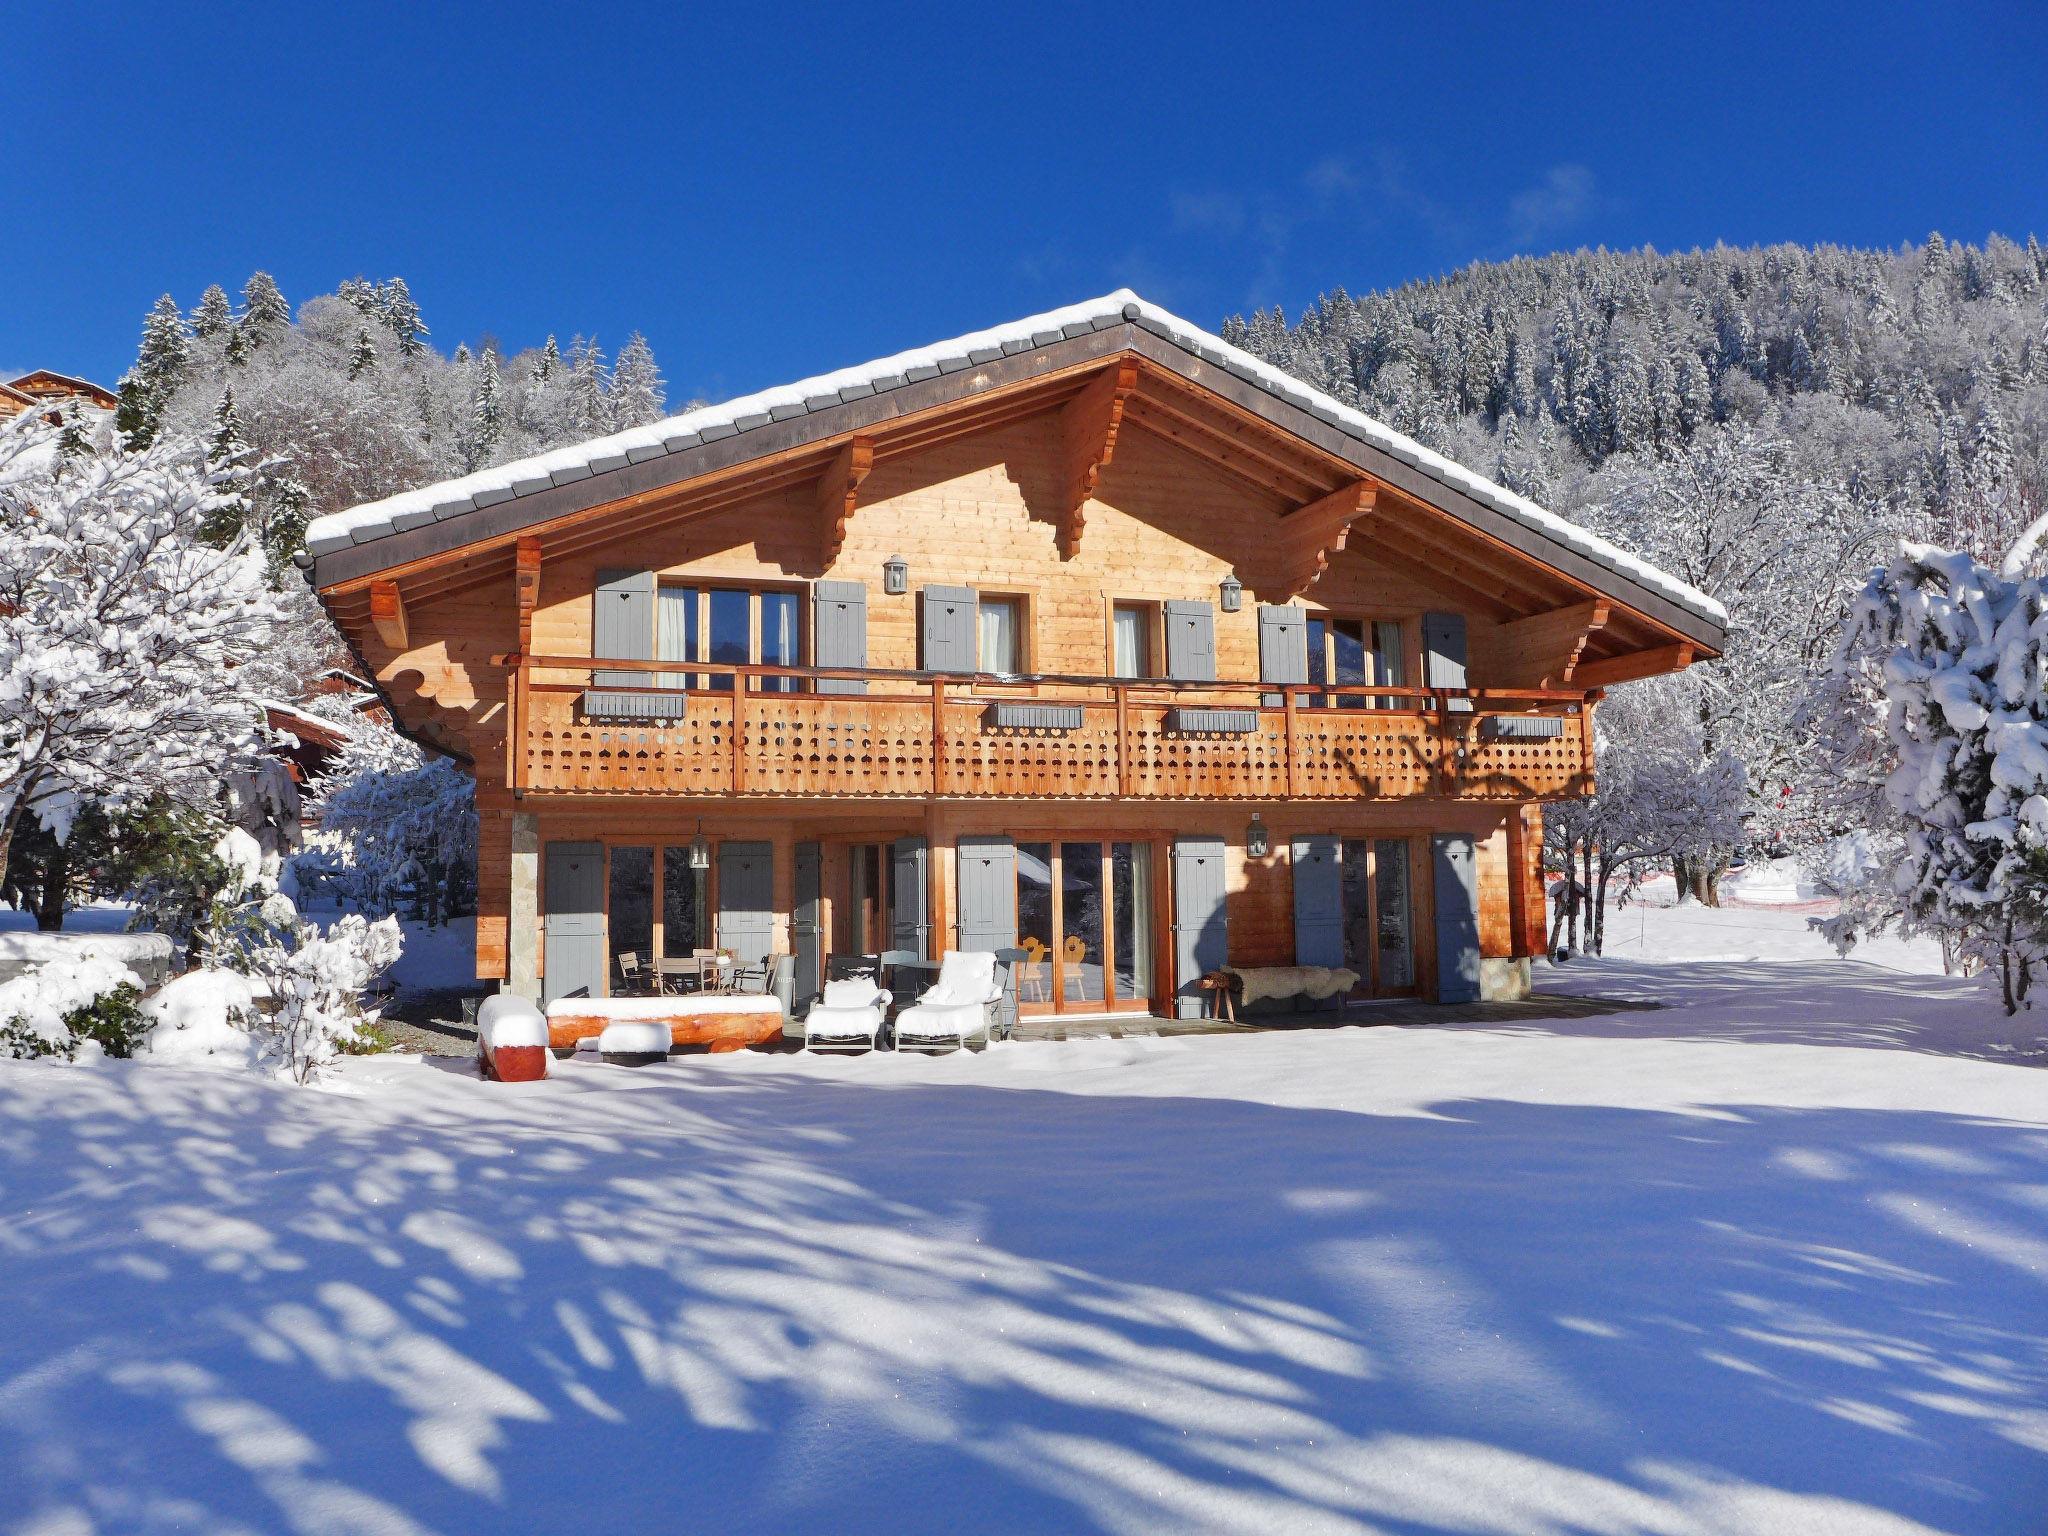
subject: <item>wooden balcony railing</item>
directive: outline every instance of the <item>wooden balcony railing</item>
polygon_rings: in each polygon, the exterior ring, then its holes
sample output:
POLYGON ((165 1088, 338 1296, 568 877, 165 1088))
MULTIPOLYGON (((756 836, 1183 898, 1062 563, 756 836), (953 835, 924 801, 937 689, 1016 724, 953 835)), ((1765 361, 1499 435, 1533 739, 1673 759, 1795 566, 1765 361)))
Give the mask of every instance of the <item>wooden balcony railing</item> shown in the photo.
POLYGON ((593 671, 650 673, 644 661, 514 654, 496 659, 514 670, 507 774, 514 790, 592 795, 1219 800, 1557 799, 1589 794, 1593 784, 1591 717, 1583 692, 1373 687, 1370 691, 1250 682, 1183 682, 1062 676, 1006 677, 757 665, 690 668, 689 688, 602 686, 605 694, 680 700, 678 719, 590 718, 583 706, 593 671), (997 725, 991 705, 1064 705, 1079 712, 1072 729, 997 725), (1185 730, 1175 711, 1190 708, 1234 710, 1249 730, 1185 730), (857 694, 814 691, 820 680, 859 680, 869 691, 857 694), (1557 725, 1500 725, 1506 719, 1557 725))

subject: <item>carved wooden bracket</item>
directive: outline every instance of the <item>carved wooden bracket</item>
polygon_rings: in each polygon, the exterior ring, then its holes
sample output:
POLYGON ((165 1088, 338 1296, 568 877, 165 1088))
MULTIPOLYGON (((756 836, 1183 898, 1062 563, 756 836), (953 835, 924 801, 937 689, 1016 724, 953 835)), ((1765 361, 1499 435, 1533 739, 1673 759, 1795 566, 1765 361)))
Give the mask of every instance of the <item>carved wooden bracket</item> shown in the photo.
POLYGON ((1127 401, 1138 383, 1138 368, 1134 361, 1126 360, 1100 373, 1061 411, 1064 477, 1057 546, 1062 559, 1072 559, 1078 552, 1085 519, 1085 506, 1099 485, 1101 473, 1113 457, 1127 401))
POLYGON ((1277 536, 1276 585, 1271 595, 1275 601, 1284 601, 1306 591, 1326 572, 1331 557, 1345 548, 1352 527, 1375 514, 1377 503, 1378 482, 1366 477, 1284 515, 1277 536))
POLYGON ((1594 689, 1648 677, 1681 671, 1690 665, 1696 648, 1688 642, 1637 651, 1577 666, 1572 682, 1576 686, 1594 689))
POLYGON ((1612 606, 1606 599, 1596 599, 1519 619, 1502 625, 1496 636, 1496 653, 1509 661, 1500 671, 1501 687, 1562 688, 1572 684, 1582 653, 1592 634, 1606 627, 1612 606))
POLYGON ((849 520, 856 509, 859 488, 873 468, 875 443, 873 438, 856 436, 846 443, 819 481, 817 496, 818 525, 820 530, 820 569, 830 568, 843 548, 849 520))
POLYGON ((531 652, 532 617, 537 603, 541 565, 541 551, 538 537, 524 536, 517 541, 515 571, 515 596, 518 620, 518 649, 523 654, 531 652))
POLYGON ((380 638, 395 651, 404 652, 409 646, 407 617, 399 586, 395 580, 380 580, 372 583, 369 590, 371 621, 380 638))

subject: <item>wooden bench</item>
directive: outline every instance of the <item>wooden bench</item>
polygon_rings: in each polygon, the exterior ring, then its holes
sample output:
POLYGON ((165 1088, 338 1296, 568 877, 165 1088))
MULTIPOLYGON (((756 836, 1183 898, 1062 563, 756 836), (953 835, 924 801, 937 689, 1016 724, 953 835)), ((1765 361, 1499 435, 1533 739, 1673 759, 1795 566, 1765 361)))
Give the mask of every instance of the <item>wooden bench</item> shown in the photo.
POLYGON ((659 1022, 668 1025, 674 1046, 700 1045, 717 1054, 779 1040, 786 1020, 780 1002, 774 995, 681 995, 677 996, 599 999, 562 997, 549 1004, 546 1013, 550 1047, 558 1052, 573 1051, 581 1040, 599 1037, 608 1024, 624 1020, 659 1022))

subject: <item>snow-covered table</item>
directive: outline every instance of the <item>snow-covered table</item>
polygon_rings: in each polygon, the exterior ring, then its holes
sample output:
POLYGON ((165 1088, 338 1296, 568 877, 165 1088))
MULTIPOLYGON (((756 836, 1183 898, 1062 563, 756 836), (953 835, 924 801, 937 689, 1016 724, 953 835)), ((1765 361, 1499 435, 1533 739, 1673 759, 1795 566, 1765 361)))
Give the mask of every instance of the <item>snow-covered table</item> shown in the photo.
POLYGON ((579 1040, 602 1035, 607 1026, 617 1021, 652 1021, 668 1025, 674 1045, 703 1045, 713 1052, 724 1052, 773 1041, 781 1035, 785 1021, 781 1003, 774 995, 684 995, 603 999, 562 997, 549 1004, 546 1013, 550 1046, 559 1051, 573 1049, 579 1040))

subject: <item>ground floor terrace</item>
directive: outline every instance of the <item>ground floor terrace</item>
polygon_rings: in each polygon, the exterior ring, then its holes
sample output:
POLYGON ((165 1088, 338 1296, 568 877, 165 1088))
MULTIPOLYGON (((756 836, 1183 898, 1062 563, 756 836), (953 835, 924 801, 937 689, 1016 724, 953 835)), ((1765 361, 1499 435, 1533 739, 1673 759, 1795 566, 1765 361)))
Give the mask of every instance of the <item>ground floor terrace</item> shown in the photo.
POLYGON ((1118 805, 1016 802, 888 805, 554 801, 530 795, 497 815, 486 807, 480 873, 478 972, 536 998, 616 995, 689 972, 693 956, 727 950, 744 967, 786 959, 791 1006, 799 1015, 839 958, 908 950, 931 960, 951 948, 1012 951, 1007 1009, 1015 1021, 1138 1015, 1193 1018, 1216 1012, 1221 998, 1200 983, 1223 969, 1266 973, 1267 1008, 1391 999, 1454 1002, 1520 996, 1543 941, 1539 807, 1424 802, 1382 805, 1118 805), (1326 978, 1299 999, 1288 988, 1318 970, 1353 975, 1332 995, 1326 978))

